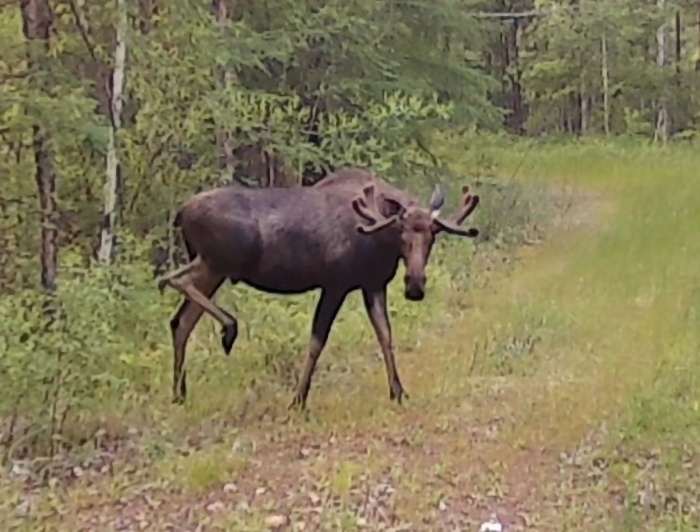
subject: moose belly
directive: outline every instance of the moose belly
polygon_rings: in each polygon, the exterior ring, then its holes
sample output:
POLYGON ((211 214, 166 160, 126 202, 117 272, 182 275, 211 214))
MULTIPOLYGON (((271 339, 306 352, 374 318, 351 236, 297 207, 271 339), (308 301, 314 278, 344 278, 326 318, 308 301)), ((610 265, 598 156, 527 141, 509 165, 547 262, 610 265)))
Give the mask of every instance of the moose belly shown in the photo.
POLYGON ((396 258, 383 256, 372 246, 344 246, 342 242, 337 242, 335 246, 320 245, 312 239, 301 239, 283 249, 276 248, 273 253, 265 253, 255 268, 251 269, 241 280, 245 284, 264 291, 275 293, 297 294, 320 288, 334 289, 349 291, 365 286, 382 284, 390 280, 395 274, 397 263, 396 258))
POLYGON ((242 280, 243 283, 256 289, 266 292, 276 294, 302 294, 321 287, 317 280, 298 276, 287 275, 283 278, 271 273, 267 275, 262 272, 246 278, 242 280))

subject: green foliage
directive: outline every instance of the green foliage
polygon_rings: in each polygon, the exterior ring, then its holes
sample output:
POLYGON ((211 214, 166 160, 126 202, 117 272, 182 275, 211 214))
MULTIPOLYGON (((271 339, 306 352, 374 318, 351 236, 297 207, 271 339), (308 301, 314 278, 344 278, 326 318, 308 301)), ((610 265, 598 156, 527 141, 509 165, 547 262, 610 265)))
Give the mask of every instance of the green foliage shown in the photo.
MULTIPOLYGON (((215 20, 206 2, 174 2, 158 7, 157 14, 134 13, 137 20, 150 22, 148 33, 135 26, 128 29, 125 106, 118 146, 122 181, 119 192, 121 226, 139 235, 153 231, 164 237, 170 213, 177 203, 201 185, 232 180, 229 172, 221 176, 222 149, 215 139, 223 132, 230 131, 226 148, 237 161, 237 173, 246 172, 243 163, 259 168, 251 175, 236 175, 265 185, 264 155, 279 164, 283 183, 300 183, 304 169, 361 165, 392 176, 408 176, 413 168, 434 166, 428 154, 414 147, 415 137, 467 114, 480 123, 493 123, 494 110, 485 97, 490 81, 459 54, 445 56, 434 48, 435 34, 423 32, 423 18, 433 17, 433 30, 463 37, 466 47, 471 26, 457 2, 447 1, 433 8, 416 2, 408 11, 396 9, 392 2, 331 1, 319 7, 313 2, 234 6, 223 20, 215 20), (311 133, 319 134, 321 140, 312 142, 311 133)), ((50 40, 46 59, 34 72, 26 72, 25 50, 17 10, 4 9, 1 13, 3 58, 0 64, 0 115, 3 126, 0 165, 3 175, 11 176, 2 197, 28 199, 35 195, 31 180, 21 178, 33 173, 33 155, 30 147, 32 126, 40 123, 48 136, 60 186, 58 200, 62 214, 72 213, 60 229, 71 236, 83 235, 78 244, 86 250, 92 243, 85 241, 100 223, 108 120, 105 80, 113 65, 115 8, 100 2, 57 8, 54 14, 57 31, 50 40)), ((35 216, 13 221, 32 238, 18 243, 20 255, 36 248, 35 216)))
MULTIPOLYGON (((135 234, 156 233, 163 240, 169 237, 167 224, 177 203, 199 186, 232 181, 231 168, 222 171, 224 155, 216 136, 229 131, 227 147, 237 179, 264 186, 272 179, 269 168, 275 166, 275 182, 294 184, 313 180, 308 171, 348 165, 367 166, 402 184, 417 174, 436 179, 450 162, 443 157, 433 158, 441 146, 426 141, 435 131, 453 128, 497 128, 503 114, 515 112, 512 100, 515 80, 520 84, 526 102, 527 132, 540 135, 581 129, 583 99, 587 102, 587 132, 602 132, 601 37, 607 36, 612 132, 651 135, 655 129, 657 99, 662 93, 669 101, 673 134, 688 139, 697 113, 697 75, 694 68, 693 6, 669 1, 665 10, 651 9, 636 0, 620 2, 582 2, 576 10, 562 2, 521 0, 509 4, 513 10, 541 9, 547 16, 521 20, 514 44, 507 19, 474 19, 475 12, 503 9, 501 3, 479 0, 380 2, 365 0, 263 4, 227 4, 226 18, 215 21, 208 3, 176 1, 158 7, 157 14, 142 13, 131 5, 133 25, 128 30, 125 110, 118 145, 120 161, 119 224, 135 234), (657 69, 653 38, 659 23, 670 23, 675 9, 681 9, 681 62, 657 69)), ((6 177, 2 197, 33 204, 31 132, 32 125, 40 122, 48 134, 58 175, 62 235, 88 252, 100 221, 108 119, 105 81, 113 65, 115 6, 108 2, 77 3, 57 7, 46 62, 32 72, 26 72, 26 51, 18 8, 4 8, 0 13, 0 72, 1 174, 6 177)), ((37 216, 12 218, 24 238, 15 242, 17 260, 35 260, 37 216)), ((16 264, 6 265, 7 274, 18 281, 16 264)), ((671 30, 667 57, 673 58, 671 30)))

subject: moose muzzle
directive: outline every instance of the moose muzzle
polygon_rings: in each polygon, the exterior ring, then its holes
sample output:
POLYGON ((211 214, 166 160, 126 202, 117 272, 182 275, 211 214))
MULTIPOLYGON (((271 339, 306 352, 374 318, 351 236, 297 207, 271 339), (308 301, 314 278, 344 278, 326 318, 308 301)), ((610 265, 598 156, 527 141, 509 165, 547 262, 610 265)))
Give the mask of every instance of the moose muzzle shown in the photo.
POLYGON ((427 280, 425 275, 405 275, 404 279, 405 289, 405 298, 411 301, 422 301, 425 296, 425 288, 427 280))

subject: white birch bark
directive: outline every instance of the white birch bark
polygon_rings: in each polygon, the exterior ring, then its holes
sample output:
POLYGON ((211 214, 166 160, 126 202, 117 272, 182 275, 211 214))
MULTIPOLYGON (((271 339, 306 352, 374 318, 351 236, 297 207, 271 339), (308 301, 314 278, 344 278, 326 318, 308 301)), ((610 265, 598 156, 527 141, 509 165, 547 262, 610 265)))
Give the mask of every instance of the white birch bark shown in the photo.
MULTIPOLYGON (((660 94, 658 99, 657 108, 657 117, 654 137, 655 141, 660 141, 665 144, 668 137, 668 112, 666 98, 664 94, 660 94)), ((657 44, 657 66, 663 72, 666 62, 666 44, 667 26, 664 22, 657 30, 656 36, 657 44)), ((665 0, 657 0, 657 7, 664 10, 665 4, 665 0)))
POLYGON ((112 92, 110 100, 110 112, 111 116, 106 164, 106 170, 104 192, 103 220, 98 258, 99 262, 103 264, 109 264, 112 259, 116 220, 116 212, 118 177, 120 163, 117 147, 117 138, 121 123, 123 100, 123 94, 127 47, 126 36, 128 27, 127 6, 127 0, 117 0, 118 20, 116 30, 116 42, 114 68, 112 74, 112 92))

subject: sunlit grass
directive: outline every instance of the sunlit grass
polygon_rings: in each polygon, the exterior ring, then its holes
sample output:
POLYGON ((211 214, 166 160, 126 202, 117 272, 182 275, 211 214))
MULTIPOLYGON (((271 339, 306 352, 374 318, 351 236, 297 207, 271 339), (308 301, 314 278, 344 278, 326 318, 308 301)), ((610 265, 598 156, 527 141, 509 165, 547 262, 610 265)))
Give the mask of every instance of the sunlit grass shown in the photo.
MULTIPOLYGON (((579 211, 576 216, 599 218, 594 230, 560 230, 532 260, 523 262, 511 284, 503 283, 485 304, 483 315, 477 336, 490 328, 504 334, 498 323, 529 323, 537 323, 537 317, 556 316, 549 334, 544 334, 528 367, 535 378, 512 385, 521 408, 513 410, 516 419, 506 436, 514 441, 540 445, 555 451, 570 449, 595 428, 606 426, 608 454, 623 460, 627 453, 661 451, 664 464, 655 480, 658 490, 686 500, 696 498, 699 490, 688 467, 688 452, 697 451, 700 432, 700 341, 699 304, 700 211, 697 200, 700 193, 700 149, 696 146, 672 146, 665 148, 640 143, 587 141, 576 144, 524 142, 505 147, 501 139, 494 139, 479 153, 475 150, 462 152, 461 166, 490 161, 492 172, 528 183, 555 187, 566 186, 577 194, 592 193, 599 196, 603 208, 579 211)), ((624 467, 614 483, 633 499, 644 485, 639 469, 624 467)), ((676 529, 684 522, 660 509, 655 524, 676 529)), ((626 510, 628 523, 651 522, 648 515, 640 521, 639 508, 633 505, 626 510)))
MULTIPOLYGON (((645 146, 615 148, 594 145, 578 147, 559 146, 541 149, 532 163, 523 165, 523 179, 549 183, 564 182, 605 192, 606 200, 614 203, 613 215, 598 234, 572 235, 573 242, 562 241, 551 251, 556 257, 567 255, 565 267, 532 289, 536 299, 552 301, 562 312, 574 318, 564 337, 542 347, 551 357, 550 370, 541 369, 543 377, 563 372, 569 374, 571 383, 553 388, 543 387, 532 404, 534 413, 521 431, 540 432, 541 440, 557 441, 570 446, 587 432, 605 422, 609 428, 607 443, 615 453, 660 452, 665 461, 653 484, 660 493, 672 493, 674 498, 695 499, 698 489, 688 463, 687 452, 697 451, 700 432, 700 376, 698 305, 700 239, 696 236, 700 221, 697 198, 700 193, 700 149, 672 147, 666 150, 645 146)), ((624 468, 617 481, 633 500, 644 486, 640 470, 624 468)), ((661 509, 657 524, 676 522, 671 529, 686 521, 661 509)), ((630 506, 627 517, 632 523, 642 510, 630 506)), ((537 261, 533 266, 542 269, 547 262, 537 261)))
MULTIPOLYGON (((602 384, 598 393, 610 396, 610 400, 634 409, 637 394, 648 394, 649 386, 667 390, 678 388, 695 350, 700 333, 696 327, 698 274, 700 211, 696 206, 700 187, 700 152, 680 148, 663 150, 641 146, 636 148, 615 150, 601 146, 579 148, 559 147, 539 153, 539 162, 523 170, 541 180, 567 181, 586 186, 605 188, 615 205, 614 215, 599 236, 579 237, 593 239, 591 245, 582 246, 570 245, 573 252, 567 268, 548 282, 549 286, 537 295, 558 301, 566 312, 576 317, 578 337, 573 344, 591 345, 593 349, 583 350, 580 359, 564 359, 573 371, 591 372, 590 381, 602 384), (677 369, 677 361, 686 359, 684 366, 677 369)), ((653 408, 645 413, 662 421, 665 416, 653 408)), ((700 395, 700 389, 692 391, 685 387, 685 391, 700 395)), ((691 409, 686 415, 696 416, 691 409)))

